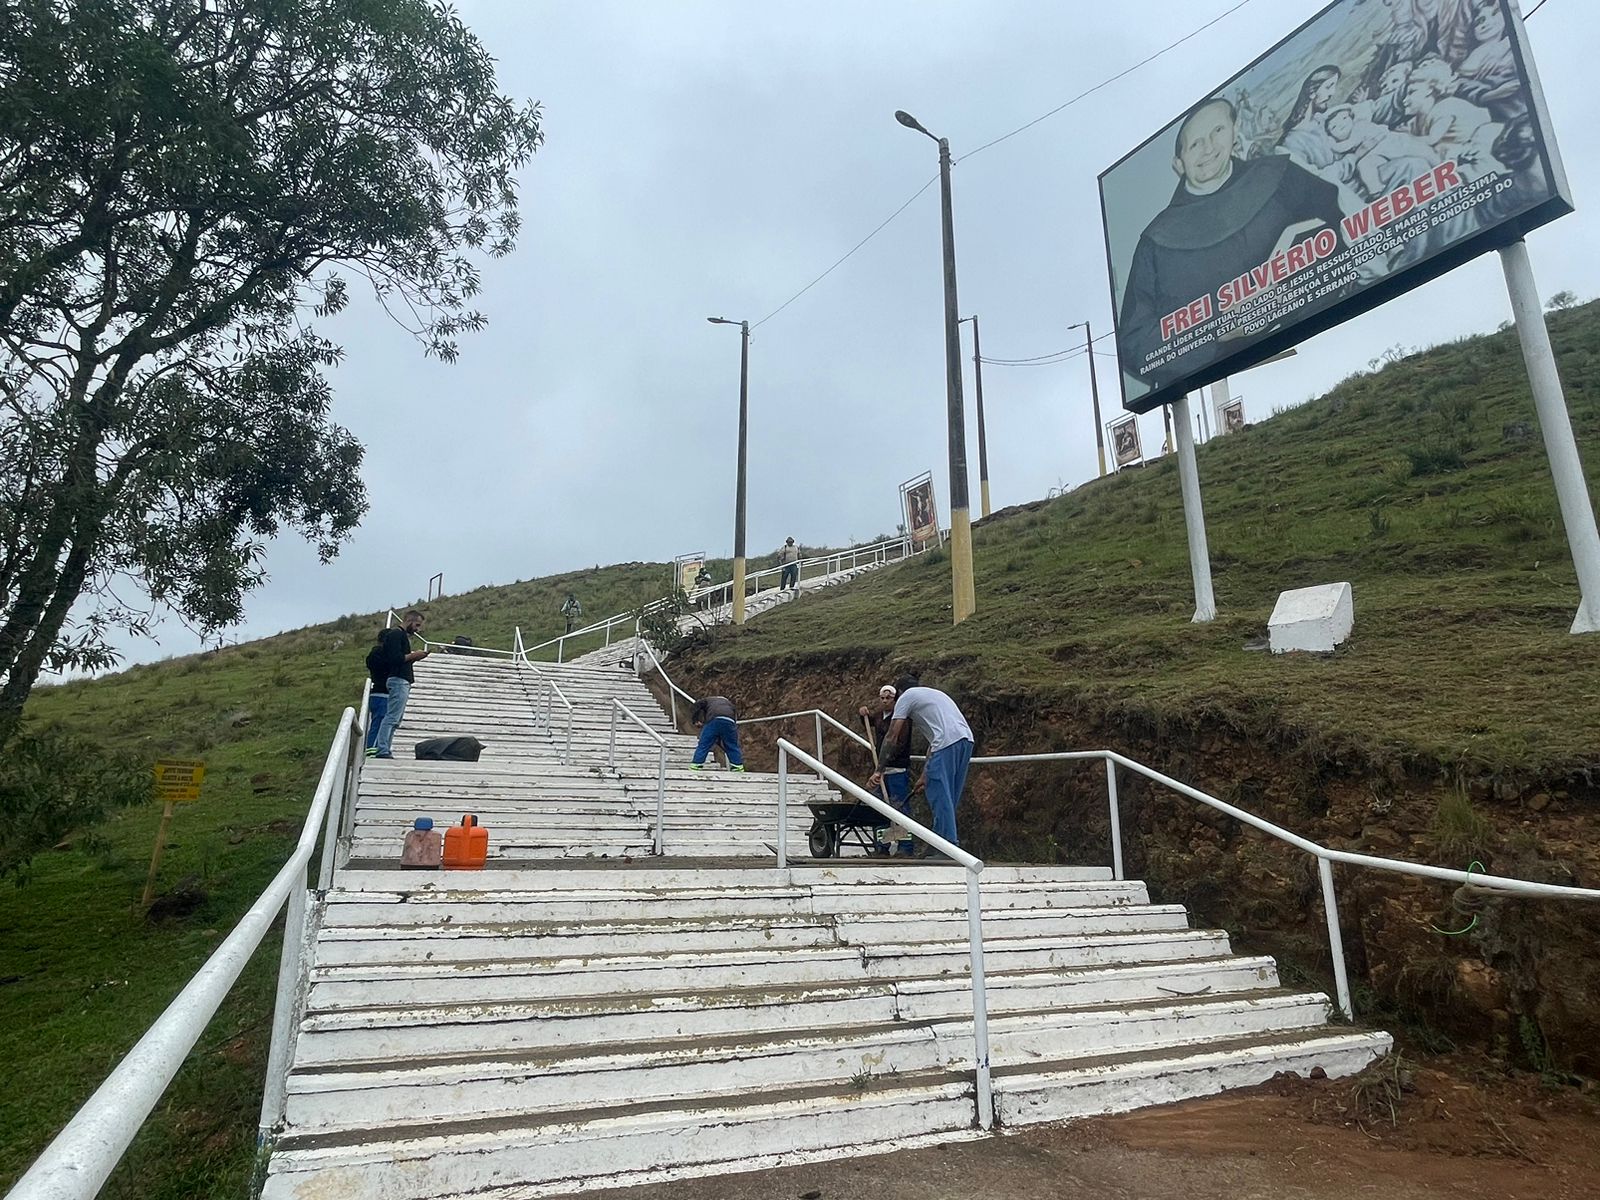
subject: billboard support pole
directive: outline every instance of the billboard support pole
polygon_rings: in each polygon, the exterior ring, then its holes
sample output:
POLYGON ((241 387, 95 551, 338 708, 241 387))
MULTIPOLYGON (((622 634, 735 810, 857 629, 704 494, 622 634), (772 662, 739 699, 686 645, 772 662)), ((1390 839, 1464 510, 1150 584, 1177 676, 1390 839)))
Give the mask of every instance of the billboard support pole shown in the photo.
POLYGON ((1581 599, 1570 633, 1600 632, 1600 534, 1585 479, 1525 242, 1520 239, 1499 250, 1537 414, 1553 476, 1558 502, 1579 584, 1581 599))
POLYGON ((1216 612, 1195 451, 1193 418, 1188 396, 1184 395, 1174 400, 1170 405, 1175 440, 1196 606, 1192 621, 1198 624, 1215 620, 1216 612))

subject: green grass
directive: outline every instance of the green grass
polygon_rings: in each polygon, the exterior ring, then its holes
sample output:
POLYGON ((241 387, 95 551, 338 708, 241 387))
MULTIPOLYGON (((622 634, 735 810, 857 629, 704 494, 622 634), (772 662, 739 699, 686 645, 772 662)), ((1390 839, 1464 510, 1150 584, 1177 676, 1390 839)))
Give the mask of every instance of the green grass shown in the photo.
MULTIPOLYGON (((1227 727, 1292 752, 1461 777, 1478 771, 1556 775, 1594 765, 1593 714, 1600 709, 1600 639, 1566 636, 1578 597, 1540 441, 1502 428, 1534 420, 1518 349, 1509 333, 1463 341, 1353 377, 1322 399, 1199 449, 1220 619, 1195 627, 1176 475, 1167 462, 1084 486, 1064 498, 998 514, 975 531, 978 614, 951 628, 947 558, 939 552, 787 606, 689 651, 683 673, 733 672, 780 682, 812 663, 852 688, 844 673, 915 663, 982 713, 986 699, 1013 713, 1018 699, 1149 729, 1227 727), (1337 655, 1280 659, 1246 651, 1281 589, 1344 578, 1356 587, 1356 635, 1337 655)), ((211 766, 203 802, 178 812, 161 877, 165 889, 192 875, 208 896, 192 914, 152 926, 136 908, 159 810, 125 811, 104 828, 103 850, 73 840, 36 860, 27 885, 0 890, 0 1014, 11 1033, 0 1050, 0 1188, 7 1187, 178 991, 281 864, 300 827, 339 709, 355 702, 379 614, 358 615, 222 651, 133 668, 108 678, 40 689, 28 706, 30 721, 59 724, 144 756, 203 756, 211 766)), ((250 1169, 278 948, 258 953, 105 1194, 152 1200, 242 1195, 250 1169)), ((573 589, 591 621, 661 595, 670 575, 664 563, 632 563, 478 590, 427 604, 430 637, 505 647, 516 624, 530 645, 561 632, 560 601, 573 589)), ((1592 305, 1553 316, 1553 334, 1592 488, 1600 492, 1600 312, 1592 305)), ((1442 813, 1439 833, 1472 836, 1470 814, 1442 813)))
MULTIPOLYGON (((1352 377, 1324 397, 1198 449, 1219 619, 1192 625, 1193 600, 1175 466, 1169 460, 1086 485, 1065 497, 999 513, 974 531, 978 613, 957 628, 950 624, 948 563, 939 555, 887 570, 713 638, 687 655, 684 673, 739 671, 770 677, 792 666, 847 661, 880 670, 911 664, 976 701, 1016 697, 1156 728, 1221 726, 1272 743, 1366 764, 1536 775, 1568 773, 1594 764, 1594 713, 1600 710, 1600 638, 1567 636, 1579 598, 1541 440, 1506 427, 1534 423, 1523 364, 1513 333, 1456 342, 1352 377), (1356 623, 1352 639, 1331 658, 1244 652, 1244 642, 1262 634, 1280 590, 1342 579, 1354 584, 1356 623)), ((1592 492, 1600 493, 1600 305, 1553 315, 1552 331, 1592 492)))

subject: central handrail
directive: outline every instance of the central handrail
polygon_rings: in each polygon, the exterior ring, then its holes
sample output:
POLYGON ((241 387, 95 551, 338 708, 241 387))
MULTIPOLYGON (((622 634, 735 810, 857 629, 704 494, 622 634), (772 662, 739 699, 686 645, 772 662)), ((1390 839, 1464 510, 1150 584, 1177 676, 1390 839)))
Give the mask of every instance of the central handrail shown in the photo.
MULTIPOLYGON (((637 646, 643 649, 649 656, 656 670, 669 687, 671 718, 675 731, 678 726, 676 699, 679 695, 692 706, 696 702, 694 698, 671 680, 655 651, 646 638, 637 635, 637 646)), ((638 655, 636 650, 635 656, 636 674, 643 674, 638 668, 638 655)))
POLYGON ((543 721, 546 734, 554 741, 553 722, 553 703, 558 700, 566 709, 565 742, 560 761, 564 766, 570 763, 574 710, 574 706, 554 681, 543 672, 533 668, 536 676, 543 685, 542 697, 544 706, 543 721))
POLYGON ((969 934, 970 974, 974 1020, 974 1055, 976 1070, 977 1123, 984 1131, 993 1127, 993 1107, 982 935, 981 896, 979 882, 984 862, 886 803, 846 777, 782 738, 778 739, 778 802, 777 855, 779 871, 787 877, 787 810, 788 760, 792 757, 855 798, 907 830, 966 869, 969 934))
POLYGON ((659 761, 657 781, 656 814, 654 840, 654 853, 661 856, 664 852, 664 800, 668 750, 666 739, 649 725, 630 708, 617 697, 611 700, 609 744, 607 766, 616 770, 617 718, 619 711, 646 732, 657 743, 659 750, 659 761))
POLYGON ((289 1057, 293 1039, 293 1013, 303 970, 306 935, 307 869, 324 823, 338 824, 337 798, 343 798, 344 775, 360 763, 350 755, 356 720, 353 708, 342 713, 298 841, 286 862, 247 912, 176 997, 8 1193, 8 1200, 91 1200, 99 1192, 271 928, 280 909, 288 905, 262 1115, 264 1140, 281 1118, 289 1057))
POLYGON ((841 732, 869 751, 873 750, 873 744, 860 734, 821 709, 807 709, 789 713, 747 718, 736 721, 738 725, 755 724, 792 719, 810 716, 814 720, 817 757, 825 760, 823 744, 823 730, 821 725, 825 722, 841 732))

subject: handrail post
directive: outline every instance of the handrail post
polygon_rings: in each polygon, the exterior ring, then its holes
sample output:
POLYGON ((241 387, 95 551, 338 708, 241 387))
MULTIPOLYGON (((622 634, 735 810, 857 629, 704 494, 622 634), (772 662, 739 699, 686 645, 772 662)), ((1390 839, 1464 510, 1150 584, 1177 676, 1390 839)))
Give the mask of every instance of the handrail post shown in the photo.
POLYGON ((654 853, 659 856, 664 854, 664 803, 667 761, 667 750, 664 743, 659 749, 659 759, 654 853))
POLYGON ((1108 754, 1105 759, 1112 857, 1113 878, 1120 881, 1124 879, 1123 853, 1120 829, 1120 815, 1115 762, 1108 754))
POLYGON ((788 755, 786 750, 780 745, 778 767, 778 814, 777 847, 778 869, 782 871, 787 869, 787 827, 788 755))
POLYGON ((557 641, 557 664, 564 662, 564 647, 565 635, 561 635, 557 641))
POLYGON ((993 1128, 994 1118, 987 1019, 987 1004, 982 937, 981 897, 978 872, 967 869, 967 901, 969 924, 970 973, 973 1009, 974 1057, 976 1069, 976 1103, 978 1128, 986 1130, 993 1128))
POLYGON ((573 710, 571 703, 566 702, 567 717, 566 724, 566 733, 562 761, 562 765, 570 765, 571 757, 573 710))
POLYGON ((1318 863, 1336 988, 1337 1006, 1347 1020, 1355 1020, 1349 987, 1331 863, 1328 859, 1318 856, 1318 863))
POLYGON ((264 1144, 282 1122, 285 1112, 288 1069, 295 1039, 300 996, 301 969, 306 938, 306 907, 307 889, 301 879, 288 897, 267 1064, 267 1073, 258 1127, 258 1144, 264 1144))
POLYGON ((618 707, 619 701, 613 698, 610 714, 610 726, 607 764, 614 769, 615 765, 618 707))
POLYGON ((825 764, 822 721, 820 710, 813 712, 817 753, 817 758, 825 764))

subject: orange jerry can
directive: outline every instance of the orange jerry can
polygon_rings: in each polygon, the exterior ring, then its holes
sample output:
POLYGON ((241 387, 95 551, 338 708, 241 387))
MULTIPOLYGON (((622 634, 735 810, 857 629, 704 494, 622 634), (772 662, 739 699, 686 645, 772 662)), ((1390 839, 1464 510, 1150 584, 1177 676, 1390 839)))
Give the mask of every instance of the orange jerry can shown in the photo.
POLYGON ((468 814, 463 816, 460 824, 447 829, 444 836, 443 859, 443 869, 478 869, 485 866, 488 847, 488 831, 478 825, 476 816, 468 814))

